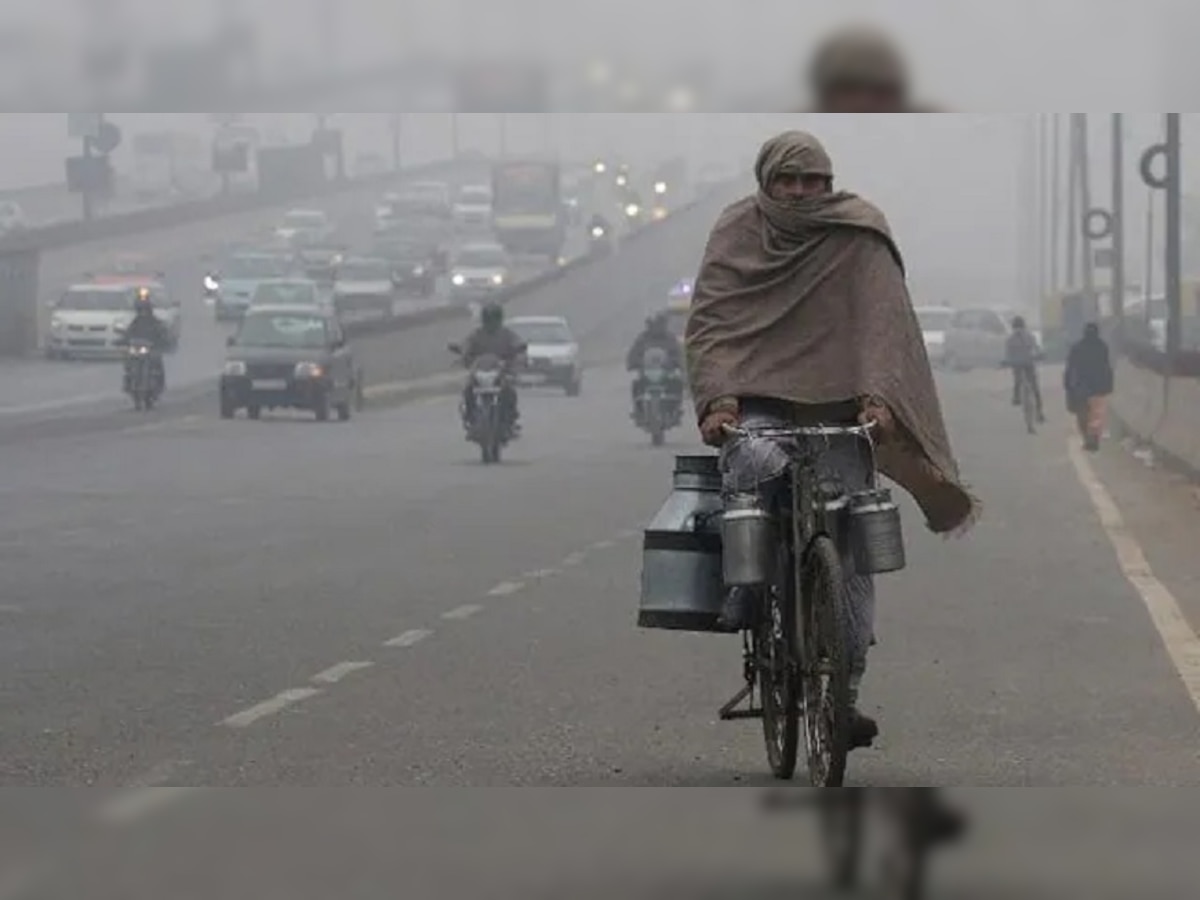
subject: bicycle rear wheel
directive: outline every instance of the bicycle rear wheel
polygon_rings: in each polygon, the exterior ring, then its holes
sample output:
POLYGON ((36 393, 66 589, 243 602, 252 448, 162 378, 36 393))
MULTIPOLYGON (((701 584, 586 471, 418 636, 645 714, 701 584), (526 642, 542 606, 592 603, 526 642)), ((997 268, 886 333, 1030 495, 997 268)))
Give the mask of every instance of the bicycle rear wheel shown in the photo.
POLYGON ((800 725, 800 699, 797 683, 797 628, 792 555, 784 546, 781 551, 781 577, 776 579, 776 585, 767 589, 756 629, 756 648, 764 734, 769 764, 773 774, 778 780, 789 780, 794 776, 798 757, 800 725))
POLYGON ((843 786, 850 743, 850 695, 848 595, 839 553, 832 539, 822 534, 813 540, 806 552, 801 573, 799 645, 796 654, 799 661, 799 682, 804 718, 808 769, 812 786, 820 788, 843 786))
POLYGON ((1024 419, 1027 429, 1030 434, 1035 434, 1037 430, 1037 417, 1036 402, 1032 388, 1027 376, 1022 379, 1022 385, 1021 400, 1024 419))

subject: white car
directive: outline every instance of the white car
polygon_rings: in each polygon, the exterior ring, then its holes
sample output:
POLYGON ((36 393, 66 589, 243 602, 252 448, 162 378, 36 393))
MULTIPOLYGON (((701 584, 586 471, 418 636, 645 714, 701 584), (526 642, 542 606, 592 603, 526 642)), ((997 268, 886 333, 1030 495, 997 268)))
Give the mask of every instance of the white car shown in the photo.
POLYGON ((19 204, 11 200, 0 201, 0 235, 25 228, 27 223, 23 209, 19 204))
POLYGON ((394 268, 388 260, 373 258, 348 258, 339 263, 336 268, 333 289, 334 305, 339 314, 372 310, 386 317, 392 316, 397 292, 394 268))
POLYGON ((518 373, 519 380, 522 384, 556 386, 564 389, 568 396, 579 396, 582 389, 583 371, 580 359, 580 348, 565 318, 558 316, 529 316, 509 319, 505 324, 527 344, 525 360, 518 373))
POLYGON ((286 213, 276 228, 274 233, 277 238, 288 241, 302 241, 313 243, 334 239, 335 228, 327 214, 319 210, 296 209, 286 213))
MULTIPOLYGON (((89 283, 70 286, 59 299, 51 304, 51 317, 44 349, 48 359, 113 359, 122 357, 126 349, 119 341, 134 316, 134 308, 140 292, 148 289, 127 283, 89 283)), ((149 289, 156 314, 171 332, 177 327, 169 300, 160 289, 149 289)))
POLYGON ((460 225, 470 227, 488 227, 492 224, 493 206, 493 194, 489 187, 482 185, 466 185, 460 189, 453 208, 454 220, 460 225))
POLYGON ((464 244, 457 252, 451 264, 450 275, 452 296, 458 299, 485 299, 506 289, 511 282, 511 264, 509 255, 500 245, 493 243, 464 244))
POLYGON ((918 306, 915 310, 922 333, 930 363, 939 367, 945 359, 946 336, 956 311, 952 308, 943 306, 918 306))

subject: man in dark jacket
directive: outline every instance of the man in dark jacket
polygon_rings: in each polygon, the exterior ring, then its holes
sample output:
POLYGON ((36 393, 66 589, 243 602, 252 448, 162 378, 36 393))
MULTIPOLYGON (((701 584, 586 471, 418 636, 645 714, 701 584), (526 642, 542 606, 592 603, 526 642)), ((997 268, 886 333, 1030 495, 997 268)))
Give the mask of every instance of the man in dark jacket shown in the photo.
MULTIPOLYGON (((154 351, 152 363, 161 390, 165 390, 165 367, 163 361, 163 354, 170 344, 170 336, 164 323, 155 316, 153 304, 148 291, 140 289, 135 302, 135 314, 117 343, 126 346, 135 341, 150 344, 154 351)), ((127 365, 125 372, 125 390, 130 388, 130 371, 127 365)))
POLYGON ((1064 383, 1069 411, 1074 414, 1086 449, 1090 452, 1098 451, 1105 424, 1106 400, 1114 391, 1114 375, 1108 346, 1101 336, 1098 325, 1091 323, 1086 326, 1082 339, 1071 347, 1064 375, 1064 383))
MULTIPOLYGON (((481 326, 470 335, 462 351, 463 364, 469 368, 482 357, 495 356, 510 369, 526 350, 526 344, 516 333, 504 325, 504 310, 499 304, 489 303, 481 311, 481 326)), ((510 380, 506 383, 501 399, 511 427, 515 433, 519 428, 519 412, 516 392, 510 380)), ((464 417, 467 422, 471 421, 474 411, 474 394, 470 382, 464 392, 464 417)))
POLYGON ((653 349, 661 350, 665 356, 665 370, 670 373, 666 386, 673 400, 682 402, 683 390, 682 370, 684 365, 684 354, 682 344, 670 330, 668 316, 664 311, 647 318, 645 328, 635 341, 627 356, 627 371, 639 373, 632 384, 632 395, 636 406, 645 385, 643 373, 644 360, 647 352, 653 349))

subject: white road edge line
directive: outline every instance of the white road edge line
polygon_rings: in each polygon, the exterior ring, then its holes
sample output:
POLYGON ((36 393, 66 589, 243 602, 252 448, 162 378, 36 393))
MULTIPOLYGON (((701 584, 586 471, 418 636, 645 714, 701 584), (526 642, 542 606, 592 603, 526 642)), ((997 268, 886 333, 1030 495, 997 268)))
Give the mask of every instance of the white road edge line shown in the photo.
POLYGON ((111 826, 126 826, 147 817, 188 796, 204 789, 197 787, 143 787, 129 790, 119 795, 101 807, 98 812, 98 817, 103 824, 111 826))
POLYGON ((484 607, 477 605, 465 605, 443 614, 442 618, 448 620, 456 621, 465 620, 484 611, 484 607))
POLYGON ((363 670, 373 667, 376 663, 368 661, 361 661, 357 662, 345 662, 335 665, 311 678, 311 682, 328 685, 335 685, 350 675, 363 670))
POLYGON ((567 568, 580 565, 586 558, 586 554, 582 552, 576 552, 569 555, 562 561, 561 566, 567 568))
POLYGON ((532 581, 541 580, 558 574, 559 570, 554 568, 544 568, 526 572, 522 576, 525 580, 532 581))
POLYGON ((432 636, 433 632, 429 630, 410 630, 384 643, 384 647, 405 649, 412 647, 418 644, 432 636))
POLYGON ((1200 638, 1191 626, 1172 593, 1154 574, 1143 550, 1125 523, 1117 505, 1094 471, 1077 441, 1072 439, 1069 444, 1069 454, 1081 482, 1088 492, 1104 529, 1116 553, 1122 572, 1144 603, 1190 699, 1200 714, 1200 638))
POLYGON ((525 588, 525 584, 521 582, 503 582, 490 590, 487 595, 490 597, 500 597, 509 596, 517 593, 525 588))
POLYGON ((616 540, 602 540, 592 544, 592 549, 597 550, 607 550, 616 546, 616 540))
POLYGON ((238 729, 247 728, 264 718, 274 715, 293 705, 319 695, 321 691, 314 688, 294 688, 282 692, 273 698, 236 714, 219 723, 226 727, 238 729))

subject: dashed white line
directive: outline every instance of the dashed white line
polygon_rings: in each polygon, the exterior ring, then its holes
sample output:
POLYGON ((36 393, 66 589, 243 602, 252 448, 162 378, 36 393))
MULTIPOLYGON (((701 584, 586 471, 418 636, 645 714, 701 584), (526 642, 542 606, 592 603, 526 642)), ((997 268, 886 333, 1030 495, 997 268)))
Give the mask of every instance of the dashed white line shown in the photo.
POLYGON ((561 563, 562 567, 566 568, 580 565, 586 558, 586 554, 582 552, 576 552, 567 556, 561 563))
POLYGON ((487 595, 490 597, 500 597, 509 596, 517 593, 525 588, 525 584, 521 582, 503 582, 490 590, 487 595))
POLYGON ((484 607, 477 605, 465 605, 443 614, 442 618, 447 620, 456 621, 466 620, 484 611, 484 607))
POLYGON ((593 544, 592 547, 595 550, 605 550, 610 549, 616 546, 616 541, 612 540, 602 540, 593 544))
POLYGON ((247 728, 264 718, 277 714, 291 706, 321 694, 320 690, 312 688, 293 688, 285 691, 273 698, 229 717, 220 724, 230 728, 241 729, 247 728))
POLYGON ((125 826, 151 815, 184 798, 203 789, 196 787, 145 787, 130 790, 119 795, 101 807, 98 812, 98 817, 103 824, 114 826, 125 826))
POLYGON ((559 570, 554 568, 545 568, 528 571, 521 576, 528 581, 536 581, 551 577, 558 574, 559 570))
POLYGON ((333 685, 338 683, 350 675, 374 666, 375 662, 365 661, 358 662, 346 662, 340 663, 312 677, 312 682, 320 684, 333 685))
POLYGON ((1088 492, 1104 529, 1116 553, 1121 570, 1144 603, 1174 666, 1182 680, 1190 699, 1200 713, 1200 640, 1172 593, 1154 574, 1142 548, 1124 521, 1117 505, 1098 478, 1077 441, 1071 439, 1069 453, 1080 480, 1088 492))
POLYGON ((629 540, 637 538, 641 536, 642 532, 640 529, 627 529, 618 533, 617 538, 619 540, 629 540))
POLYGON ((417 645, 432 636, 433 632, 429 630, 410 630, 386 642, 384 646, 391 648, 409 648, 417 645))

